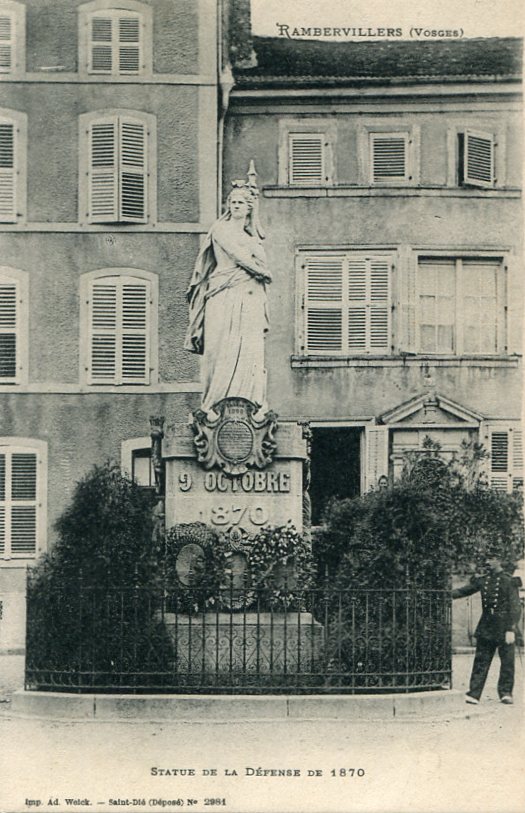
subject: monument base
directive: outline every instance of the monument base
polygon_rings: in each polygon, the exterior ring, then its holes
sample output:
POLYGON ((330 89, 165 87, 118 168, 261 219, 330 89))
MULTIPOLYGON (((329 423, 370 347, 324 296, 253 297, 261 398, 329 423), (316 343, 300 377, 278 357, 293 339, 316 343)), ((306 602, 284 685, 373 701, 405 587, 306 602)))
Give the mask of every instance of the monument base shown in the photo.
POLYGON ((169 613, 164 614, 165 628, 173 646, 174 656, 173 666, 180 672, 215 674, 233 673, 248 674, 280 675, 299 672, 304 673, 314 672, 321 666, 324 637, 324 628, 309 612, 293 613, 208 613, 192 616, 169 613))

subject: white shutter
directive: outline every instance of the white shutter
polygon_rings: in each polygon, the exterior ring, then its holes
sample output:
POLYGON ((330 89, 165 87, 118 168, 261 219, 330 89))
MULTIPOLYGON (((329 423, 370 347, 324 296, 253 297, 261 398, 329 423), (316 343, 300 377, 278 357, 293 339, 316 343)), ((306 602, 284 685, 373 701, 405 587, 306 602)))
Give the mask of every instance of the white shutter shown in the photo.
POLYGON ((119 122, 120 142, 120 221, 129 222, 146 223, 146 144, 147 134, 146 127, 142 121, 123 117, 119 122))
POLYGON ((13 122, 4 120, 0 120, 0 222, 16 222, 16 128, 13 122))
POLYGON ((0 381, 10 381, 15 382, 17 378, 18 306, 18 287, 16 282, 0 278, 0 381))
POLYGON ((523 486, 523 439, 522 430, 517 427, 510 427, 494 426, 489 431, 490 454, 489 467, 489 475, 490 485, 497 490, 510 493, 513 489, 523 486))
POLYGON ((120 278, 101 278, 92 283, 90 301, 90 359, 88 383, 135 384, 149 384, 150 349, 149 344, 150 320, 150 283, 136 278, 122 277, 120 278))
POLYGON ((148 340, 149 330, 148 320, 149 308, 149 284, 138 280, 133 282, 126 282, 121 286, 122 305, 121 303, 122 323, 122 372, 121 377, 122 383, 149 383, 149 344, 148 340))
POLYGON ((494 136, 490 133, 467 130, 464 135, 463 158, 463 180, 466 184, 484 187, 492 187, 494 184, 494 136))
POLYGON ((389 469, 389 432, 388 427, 365 426, 365 436, 366 450, 365 454, 366 468, 366 490, 377 488, 380 477, 384 476, 388 477, 389 469))
POLYGON ((0 15, 0 73, 9 73, 13 68, 14 32, 15 25, 13 16, 2 11, 0 15))
POLYGON ((140 18, 136 15, 123 16, 118 18, 118 45, 119 73, 124 74, 138 74, 140 70, 141 56, 140 50, 141 48, 140 38, 141 24, 140 18))
POLYGON ((305 258, 305 303, 306 325, 306 348, 308 353, 319 354, 340 354, 344 348, 343 339, 343 268, 344 256, 338 255, 333 255, 328 254, 311 255, 305 258))
POLYGON ((113 54, 112 35, 113 21, 111 16, 93 16, 90 21, 90 36, 89 55, 90 61, 88 69, 90 73, 107 74, 111 74, 113 65, 113 54))
POLYGON ((16 556, 30 556, 35 554, 38 529, 37 474, 37 453, 25 450, 15 450, 0 454, 0 553, 16 556))
POLYGON ((118 203, 118 119, 114 118, 98 119, 90 124, 89 133, 89 196, 88 205, 90 222, 95 223, 114 222, 119 220, 118 203))
POLYGON ((372 179, 374 183, 399 180, 403 181, 408 179, 407 157, 408 133, 386 133, 382 134, 370 133, 371 143, 371 157, 372 179))
POLYGON ((322 133, 290 133, 288 137, 288 150, 289 184, 294 185, 319 185, 327 182, 325 143, 326 136, 322 133))
POLYGON ((94 281, 91 289, 89 318, 90 322, 90 359, 88 383, 116 383, 117 373, 117 366, 118 286, 116 281, 111 282, 105 279, 94 281))
POLYGON ((386 258, 355 257, 349 259, 348 266, 349 275, 348 292, 348 352, 353 353, 387 353, 390 349, 390 261, 386 258))
POLYGON ((6 526, 6 456, 4 453, 0 453, 0 556, 6 552, 7 541, 6 526))

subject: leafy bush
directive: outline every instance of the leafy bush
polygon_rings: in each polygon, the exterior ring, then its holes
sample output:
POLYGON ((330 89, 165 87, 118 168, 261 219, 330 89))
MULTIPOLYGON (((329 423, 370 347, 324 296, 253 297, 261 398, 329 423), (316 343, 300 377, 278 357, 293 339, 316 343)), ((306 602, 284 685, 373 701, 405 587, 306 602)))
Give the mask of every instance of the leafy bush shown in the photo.
POLYGON ((315 543, 315 552, 339 587, 403 587, 410 583, 421 586, 446 587, 452 571, 473 569, 480 566, 489 553, 496 553, 512 561, 523 555, 523 532, 521 496, 504 494, 488 488, 481 477, 472 475, 472 469, 482 454, 481 449, 464 446, 462 458, 446 462, 441 458, 436 444, 428 443, 423 454, 414 461, 409 460, 402 477, 389 487, 352 499, 331 503, 325 515, 325 526, 315 543))
POLYGON ((41 560, 32 575, 29 594, 28 661, 32 669, 55 669, 63 673, 66 684, 69 672, 76 672, 80 679, 94 684, 112 682, 112 673, 146 669, 153 658, 161 669, 165 655, 160 628, 156 621, 155 595, 151 590, 159 552, 152 541, 151 496, 122 474, 117 464, 110 463, 94 469, 77 484, 71 503, 56 523, 57 539, 51 552, 41 560))

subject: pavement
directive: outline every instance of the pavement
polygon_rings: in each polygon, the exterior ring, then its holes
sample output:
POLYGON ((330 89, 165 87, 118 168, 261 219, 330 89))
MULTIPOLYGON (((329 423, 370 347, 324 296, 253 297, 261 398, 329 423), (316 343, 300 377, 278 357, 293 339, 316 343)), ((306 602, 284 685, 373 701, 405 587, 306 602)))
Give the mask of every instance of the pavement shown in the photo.
MULTIPOLYGON (((92 807, 98 812, 190 809, 196 813, 223 810, 227 813, 435 813, 522 813, 525 809, 525 776, 523 770, 523 666, 517 657, 515 706, 500 705, 495 689, 498 663, 493 664, 481 706, 465 706, 464 717, 402 720, 295 720, 156 722, 140 720, 96 721, 17 719, 9 702, 0 702, 0 813, 24 813, 28 811, 77 811, 92 807)), ((21 656, 0 656, 0 700, 9 701, 13 691, 21 686, 23 664, 21 656)), ((466 689, 473 654, 454 655, 453 670, 454 688, 466 689)))

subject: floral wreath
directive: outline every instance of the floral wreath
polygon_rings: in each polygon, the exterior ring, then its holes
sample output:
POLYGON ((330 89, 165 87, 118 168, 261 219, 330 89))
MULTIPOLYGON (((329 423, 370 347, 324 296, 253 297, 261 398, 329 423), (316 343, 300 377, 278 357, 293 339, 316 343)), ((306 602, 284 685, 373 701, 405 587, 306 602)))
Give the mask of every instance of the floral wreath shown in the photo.
POLYGON ((314 570, 312 553, 310 546, 303 536, 296 529, 292 523, 281 526, 265 526, 252 539, 252 543, 248 556, 248 560, 253 588, 269 607, 283 609, 303 609, 297 605, 302 603, 304 592, 312 584, 314 570))

